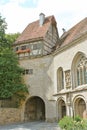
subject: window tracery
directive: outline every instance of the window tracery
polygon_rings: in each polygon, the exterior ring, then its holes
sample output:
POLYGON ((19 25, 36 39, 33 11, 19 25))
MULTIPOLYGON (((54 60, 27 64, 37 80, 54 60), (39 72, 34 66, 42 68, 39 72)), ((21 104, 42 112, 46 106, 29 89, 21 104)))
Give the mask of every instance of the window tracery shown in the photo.
POLYGON ((79 61, 77 65, 77 85, 79 86, 80 85, 87 84, 87 58, 83 56, 82 56, 79 61))

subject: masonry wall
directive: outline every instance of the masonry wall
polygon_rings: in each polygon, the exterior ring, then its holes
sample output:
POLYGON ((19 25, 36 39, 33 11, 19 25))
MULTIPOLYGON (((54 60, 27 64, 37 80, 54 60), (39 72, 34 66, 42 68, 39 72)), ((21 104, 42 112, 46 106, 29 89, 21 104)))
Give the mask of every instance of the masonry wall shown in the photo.
MULTIPOLYGON (((78 42, 74 42, 72 46, 66 45, 68 46, 63 49, 59 48, 61 49, 55 54, 57 55, 54 55, 54 80, 55 94, 59 93, 58 94, 56 97, 57 97, 57 102, 59 99, 63 99, 64 103, 65 101, 66 107, 66 114, 70 116, 73 116, 73 106, 70 105, 70 101, 72 105, 73 103, 74 100, 76 100, 74 99, 78 97, 78 99, 80 94, 81 98, 83 98, 86 103, 87 101, 87 100, 86 96, 83 95, 87 95, 87 91, 86 93, 84 88, 84 91, 76 91, 73 86, 72 77, 72 65, 74 57, 80 52, 86 56, 87 58, 87 39, 78 39, 78 42), (59 67, 62 67, 63 68, 64 78, 64 89, 58 92, 57 87, 59 87, 57 83, 57 71, 59 67), (69 72, 70 76, 69 74, 70 78, 69 76, 70 85, 69 88, 67 88, 66 83, 66 72, 69 72), (67 93, 68 93, 74 90, 74 92, 72 92, 71 97, 71 98, 68 103, 67 100, 68 102, 67 93)), ((61 114, 59 113, 58 112, 58 105, 60 104, 57 104, 57 117, 61 114)), ((85 87, 87 87, 86 83, 85 85, 81 86, 78 86, 78 88, 85 87)), ((86 105, 87 107, 87 104, 86 105)))
POLYGON ((9 124, 21 122, 21 110, 16 108, 0 108, 0 125, 7 124, 9 124))
MULTIPOLYGON (((86 55, 84 56, 87 56, 87 40, 82 40, 84 41, 80 40, 78 41, 80 42, 74 43, 73 44, 71 47, 67 47, 67 49, 61 49, 61 47, 59 51, 54 57, 54 73, 55 85, 57 89, 57 81, 56 83, 57 75, 57 69, 60 67, 62 67, 64 72, 68 70, 71 70, 73 60, 77 53, 80 52, 86 55)), ((65 86, 65 83, 64 84, 65 86)))
POLYGON ((54 67, 53 62, 53 56, 51 55, 47 56, 45 56, 38 58, 26 59, 20 60, 20 64, 23 68, 28 69, 32 69, 33 71, 33 73, 28 75, 24 75, 24 79, 26 84, 27 84, 29 91, 29 98, 33 96, 37 96, 41 98, 44 101, 45 105, 45 115, 46 121, 54 121, 52 120, 56 119, 56 109, 55 98, 53 97, 54 89, 53 85, 54 83, 53 71, 54 67))

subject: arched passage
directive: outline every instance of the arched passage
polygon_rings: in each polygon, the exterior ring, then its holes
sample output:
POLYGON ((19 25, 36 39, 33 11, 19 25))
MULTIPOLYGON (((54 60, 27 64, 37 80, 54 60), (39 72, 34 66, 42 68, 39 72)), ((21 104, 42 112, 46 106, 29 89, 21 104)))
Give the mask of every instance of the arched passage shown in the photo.
POLYGON ((75 116, 78 115, 81 117, 83 117, 83 113, 85 109, 86 111, 86 106, 85 102, 82 98, 78 98, 78 100, 77 98, 74 104, 75 112, 75 116))
POLYGON ((58 102, 58 120, 59 120, 65 116, 66 116, 66 106, 64 100, 60 99, 58 102))
POLYGON ((26 103, 25 106, 25 114, 24 115, 25 121, 32 121, 41 120, 45 120, 45 104, 43 100, 39 97, 38 96, 34 96, 34 97, 29 98, 26 103))

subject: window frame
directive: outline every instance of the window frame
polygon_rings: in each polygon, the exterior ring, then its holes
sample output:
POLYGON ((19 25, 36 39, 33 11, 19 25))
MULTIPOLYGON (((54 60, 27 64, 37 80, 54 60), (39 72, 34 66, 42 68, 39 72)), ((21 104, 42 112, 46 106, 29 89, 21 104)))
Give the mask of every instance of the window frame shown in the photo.
POLYGON ((62 67, 59 67, 57 71, 57 91, 62 91, 60 90, 64 89, 64 72, 62 67))

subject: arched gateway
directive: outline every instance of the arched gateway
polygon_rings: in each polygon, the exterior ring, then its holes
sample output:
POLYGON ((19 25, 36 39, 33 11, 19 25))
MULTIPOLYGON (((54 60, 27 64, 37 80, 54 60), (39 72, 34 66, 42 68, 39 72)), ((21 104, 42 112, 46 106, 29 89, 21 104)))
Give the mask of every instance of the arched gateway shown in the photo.
POLYGON ((24 112, 25 121, 32 121, 41 120, 45 120, 45 104, 43 100, 39 97, 38 96, 34 96, 34 97, 29 98, 26 103, 25 106, 25 114, 24 112))

